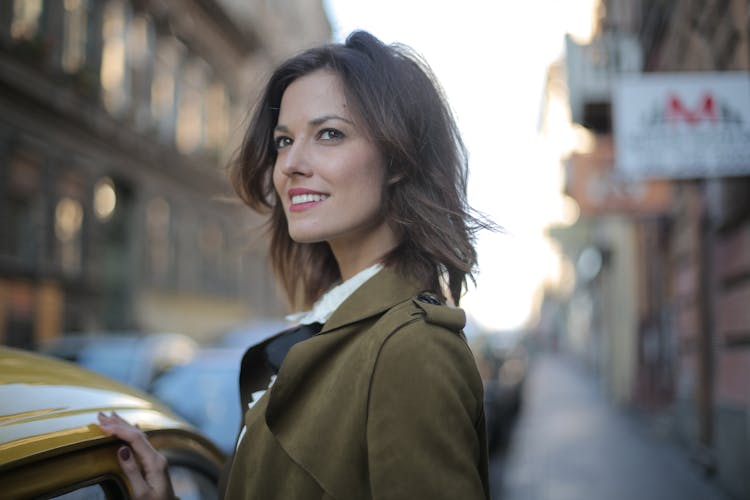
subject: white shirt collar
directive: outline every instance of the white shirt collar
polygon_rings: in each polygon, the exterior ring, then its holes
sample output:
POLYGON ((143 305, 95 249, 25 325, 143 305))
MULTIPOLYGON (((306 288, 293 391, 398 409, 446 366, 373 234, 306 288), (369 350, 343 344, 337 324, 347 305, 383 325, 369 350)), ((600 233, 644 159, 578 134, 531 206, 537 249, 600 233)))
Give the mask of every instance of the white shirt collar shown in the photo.
POLYGON ((324 324, 341 304, 355 291, 363 284, 383 268, 382 264, 378 263, 361 271, 347 280, 339 284, 332 288, 318 299, 310 311, 296 313, 286 316, 286 320, 301 324, 309 324, 317 322, 324 324))

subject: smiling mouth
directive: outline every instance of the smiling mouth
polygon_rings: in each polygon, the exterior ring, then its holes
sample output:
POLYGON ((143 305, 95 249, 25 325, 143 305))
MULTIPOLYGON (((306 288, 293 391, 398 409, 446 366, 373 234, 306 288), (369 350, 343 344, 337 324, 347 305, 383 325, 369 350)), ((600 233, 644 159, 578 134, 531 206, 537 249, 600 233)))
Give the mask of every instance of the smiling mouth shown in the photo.
POLYGON ((308 194, 303 194, 295 195, 291 197, 291 202, 292 206, 301 204, 319 202, 323 201, 329 197, 328 195, 307 193, 308 194))

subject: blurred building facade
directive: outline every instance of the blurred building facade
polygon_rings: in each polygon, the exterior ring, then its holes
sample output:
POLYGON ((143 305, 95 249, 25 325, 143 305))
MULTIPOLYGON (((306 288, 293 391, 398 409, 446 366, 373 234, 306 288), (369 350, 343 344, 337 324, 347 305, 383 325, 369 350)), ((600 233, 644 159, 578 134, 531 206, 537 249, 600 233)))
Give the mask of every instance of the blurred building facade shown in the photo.
MULTIPOLYGON (((662 417, 671 433, 686 444, 686 448, 735 498, 750 498, 750 378, 750 162, 741 160, 730 174, 625 176, 618 166, 617 149, 630 147, 616 140, 618 121, 613 119, 614 90, 618 81, 628 75, 703 74, 750 79, 750 4, 747 0, 695 1, 608 0, 600 2, 598 26, 593 40, 583 43, 568 39, 565 67, 555 66, 549 71, 548 97, 564 87, 573 122, 588 131, 586 146, 565 158, 566 193, 577 201, 582 215, 574 226, 549 229, 569 261, 576 282, 560 301, 560 292, 549 291, 548 302, 563 303, 564 318, 560 342, 596 368, 616 402, 638 406, 662 417)), ((730 112, 729 107, 706 98, 697 104, 672 101, 673 110, 689 121, 702 113, 707 117, 730 112)), ((750 137, 740 152, 743 159, 750 153, 750 137)), ((675 172, 688 170, 689 164, 671 164, 675 172)))
POLYGON ((261 219, 232 199, 225 168, 240 140, 247 111, 272 65, 293 51, 328 40, 332 34, 322 3, 314 0, 261 1, 167 0, 13 0, 0 3, 0 314, 0 343, 30 347, 64 332, 102 330, 180 331, 199 337, 254 315, 278 315, 284 308, 266 261, 261 219))

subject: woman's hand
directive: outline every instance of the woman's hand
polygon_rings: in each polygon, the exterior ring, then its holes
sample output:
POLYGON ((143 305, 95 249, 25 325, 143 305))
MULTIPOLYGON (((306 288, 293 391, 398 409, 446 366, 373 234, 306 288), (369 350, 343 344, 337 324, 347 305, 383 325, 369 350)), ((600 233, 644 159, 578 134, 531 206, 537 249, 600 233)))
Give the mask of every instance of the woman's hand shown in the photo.
POLYGON ((113 411, 110 417, 100 411, 98 418, 100 427, 105 434, 116 436, 127 443, 118 449, 117 453, 119 462, 130 483, 135 499, 140 500, 171 500, 175 499, 171 482, 168 473, 168 464, 166 458, 154 449, 143 432, 123 419, 113 411))

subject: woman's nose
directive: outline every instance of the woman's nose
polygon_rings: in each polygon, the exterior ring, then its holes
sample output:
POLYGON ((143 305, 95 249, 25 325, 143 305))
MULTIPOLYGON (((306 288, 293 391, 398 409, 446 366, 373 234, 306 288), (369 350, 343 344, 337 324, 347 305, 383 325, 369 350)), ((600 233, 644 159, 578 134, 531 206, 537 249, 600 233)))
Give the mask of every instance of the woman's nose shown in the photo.
POLYGON ((294 142, 279 152, 277 162, 282 172, 286 175, 310 175, 311 171, 304 146, 301 142, 294 142))

